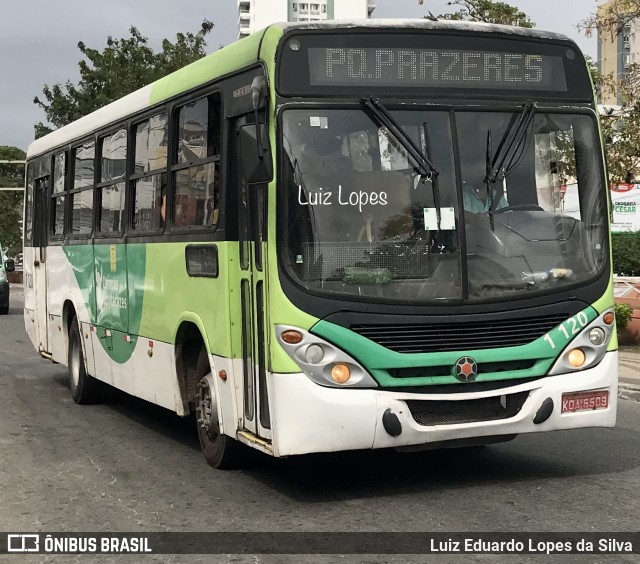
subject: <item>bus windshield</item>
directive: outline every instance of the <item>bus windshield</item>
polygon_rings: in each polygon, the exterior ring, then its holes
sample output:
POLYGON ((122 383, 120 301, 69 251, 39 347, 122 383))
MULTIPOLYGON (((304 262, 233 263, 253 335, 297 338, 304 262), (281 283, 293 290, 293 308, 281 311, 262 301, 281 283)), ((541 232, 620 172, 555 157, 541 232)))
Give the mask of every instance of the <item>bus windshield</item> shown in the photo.
POLYGON ((538 109, 523 133, 507 174, 487 183, 487 159, 493 156, 522 113, 522 107, 509 111, 441 111, 391 110, 391 118, 431 161, 438 173, 438 190, 434 190, 432 177, 425 177, 398 138, 364 109, 286 110, 283 114, 284 180, 286 197, 284 266, 297 283, 314 292, 383 300, 429 302, 440 300, 482 301, 553 291, 591 280, 606 264, 606 204, 594 116, 538 109))

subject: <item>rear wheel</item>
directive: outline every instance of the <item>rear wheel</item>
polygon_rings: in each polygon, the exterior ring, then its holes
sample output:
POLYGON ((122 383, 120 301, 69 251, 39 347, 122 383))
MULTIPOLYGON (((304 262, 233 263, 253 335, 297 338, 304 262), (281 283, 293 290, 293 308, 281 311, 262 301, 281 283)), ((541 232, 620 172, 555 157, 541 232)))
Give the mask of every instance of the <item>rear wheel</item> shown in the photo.
POLYGON ((77 320, 74 316, 70 324, 69 333, 68 366, 70 388, 74 401, 79 404, 84 404, 95 403, 99 401, 102 388, 101 383, 86 373, 80 332, 77 320))
POLYGON ((218 416, 218 405, 213 377, 206 349, 203 345, 198 357, 197 366, 188 370, 196 370, 197 379, 196 400, 196 412, 198 436, 203 454, 207 463, 215 468, 222 469, 238 468, 244 463, 245 447, 227 435, 221 434, 218 416))

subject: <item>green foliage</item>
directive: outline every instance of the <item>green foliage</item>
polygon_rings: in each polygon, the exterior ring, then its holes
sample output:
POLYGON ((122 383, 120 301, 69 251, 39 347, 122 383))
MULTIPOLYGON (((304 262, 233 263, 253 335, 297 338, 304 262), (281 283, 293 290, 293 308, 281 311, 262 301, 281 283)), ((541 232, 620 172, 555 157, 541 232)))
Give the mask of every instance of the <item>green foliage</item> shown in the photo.
POLYGON ((609 35, 612 39, 622 33, 625 27, 633 23, 636 19, 640 17, 640 0, 610 0, 604 3, 598 8, 597 13, 593 13, 578 23, 578 29, 582 30, 589 38, 595 30, 601 35, 609 35))
MULTIPOLYGON (((89 47, 82 41, 77 44, 84 58, 79 62, 80 80, 77 85, 68 80, 63 84, 45 85, 43 89, 44 101, 35 96, 34 102, 44 110, 47 120, 56 127, 61 127, 82 117, 204 56, 206 44, 205 36, 211 32, 215 24, 206 19, 197 33, 178 33, 174 42, 165 39, 162 43, 162 51, 156 53, 148 44, 148 38, 143 36, 136 27, 130 27, 130 37, 118 39, 108 37, 106 46, 102 51, 89 47)), ((35 127, 36 137, 47 133, 48 127, 40 122, 35 127)))
POLYGON ((528 28, 532 28, 536 25, 525 13, 505 2, 498 2, 490 0, 452 0, 447 3, 451 6, 461 7, 458 11, 451 13, 438 16, 441 19, 455 20, 474 21, 516 26, 528 28))
POLYGON ((611 77, 600 77, 600 96, 615 92, 620 103, 619 107, 604 112, 601 116, 601 124, 606 147, 608 170, 611 182, 629 182, 640 175, 640 66, 632 64, 625 75, 618 82, 611 77))
POLYGON ((630 305, 626 304, 615 304, 615 312, 617 331, 620 332, 624 331, 628 326, 633 316, 633 309, 630 305))
POLYGON ((604 84, 604 80, 602 75, 599 71, 597 62, 593 60, 590 56, 586 55, 585 54, 585 58, 596 96, 599 98, 601 97, 604 84))
MULTIPOLYGON (((4 248, 8 248, 10 257, 22 251, 21 229, 20 225, 22 219, 23 191, 0 191, 0 241, 4 248)), ((24 166, 20 164, 0 164, 0 187, 24 187, 24 166)), ((19 148, 7 146, 0 146, 0 160, 24 160, 27 155, 19 148)))
POLYGON ((612 235, 613 272, 618 275, 625 276, 640 276, 640 232, 622 233, 612 235))
MULTIPOLYGON (((587 58, 596 95, 600 102, 610 104, 615 103, 616 107, 607 107, 601 117, 601 125, 606 147, 606 154, 610 180, 615 183, 628 182, 640 176, 640 68, 637 64, 625 65, 625 72, 619 80, 617 76, 601 74, 592 60, 587 58)), ((618 36, 625 32, 625 27, 640 18, 640 0, 611 0, 599 8, 597 12, 580 22, 577 27, 590 37, 595 30, 603 38, 613 40, 618 36)))

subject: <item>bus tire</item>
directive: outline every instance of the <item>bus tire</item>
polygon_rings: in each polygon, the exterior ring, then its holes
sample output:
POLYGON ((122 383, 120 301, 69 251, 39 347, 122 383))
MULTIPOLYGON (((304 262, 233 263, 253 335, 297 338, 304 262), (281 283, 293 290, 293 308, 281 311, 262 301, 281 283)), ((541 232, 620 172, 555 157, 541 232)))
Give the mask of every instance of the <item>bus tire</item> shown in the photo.
POLYGON ((95 403, 99 400, 101 392, 101 387, 100 382, 89 375, 86 372, 82 347, 81 335, 76 317, 74 316, 71 321, 69 329, 68 362, 69 384, 73 399, 78 404, 86 404, 95 403))
POLYGON ((5 306, 7 307, 0 307, 0 315, 7 315, 9 312, 9 306, 5 306))
MULTIPOLYGON (((206 348, 202 346, 195 369, 198 383, 196 391, 196 421, 199 440, 205 460, 210 466, 219 469, 231 469, 241 467, 244 461, 244 446, 229 436, 220 433, 217 404, 213 377, 206 348)), ((192 366, 187 370, 194 370, 192 366)))

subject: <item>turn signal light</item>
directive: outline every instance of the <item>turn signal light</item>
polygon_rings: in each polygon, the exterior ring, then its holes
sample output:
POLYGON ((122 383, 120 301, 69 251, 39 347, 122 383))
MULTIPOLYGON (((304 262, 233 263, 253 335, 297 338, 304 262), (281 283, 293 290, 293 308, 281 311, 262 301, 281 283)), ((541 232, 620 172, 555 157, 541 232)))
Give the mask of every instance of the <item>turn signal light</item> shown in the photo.
POLYGON ((337 364, 332 368, 331 373, 332 379, 339 384, 344 384, 349 380, 350 376, 350 371, 349 367, 345 364, 337 364))
POLYGON ((615 316, 613 312, 608 312, 603 316, 603 320, 605 324, 610 325, 614 322, 615 318, 615 316))
POLYGON ((292 330, 288 330, 281 333, 281 337, 284 342, 288 344, 297 344, 301 342, 303 338, 303 336, 300 332, 292 330))
POLYGON ((584 365, 586 359, 586 355, 581 349, 577 348, 572 350, 568 354, 568 360, 571 365, 575 368, 579 368, 584 365))

